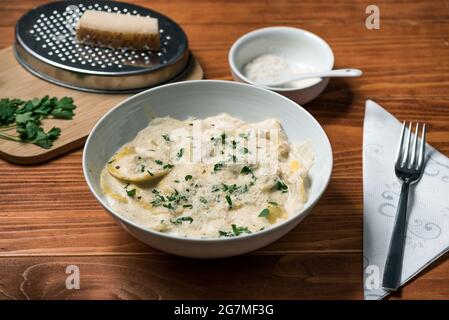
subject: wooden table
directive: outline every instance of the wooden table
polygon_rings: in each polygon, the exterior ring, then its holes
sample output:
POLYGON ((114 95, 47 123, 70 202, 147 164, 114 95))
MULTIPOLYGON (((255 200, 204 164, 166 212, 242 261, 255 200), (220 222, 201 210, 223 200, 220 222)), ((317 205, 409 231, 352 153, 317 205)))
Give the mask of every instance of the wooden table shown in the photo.
MULTIPOLYGON (((332 180, 324 196, 314 210, 297 228, 275 243, 251 254, 235 258, 206 261, 180 258, 159 252, 135 240, 109 217, 91 195, 84 180, 81 167, 82 149, 45 164, 28 167, 13 165, 0 160, 0 299, 131 298, 157 299, 186 298, 362 299, 362 128, 365 100, 369 98, 378 102, 400 119, 424 121, 429 124, 428 142, 449 156, 449 1, 394 1, 336 0, 319 2, 311 0, 291 1, 215 1, 153 0, 133 2, 160 11, 180 23, 188 34, 192 50, 202 62, 207 79, 231 79, 227 59, 229 47, 240 35, 257 28, 276 25, 301 27, 321 35, 332 47, 336 57, 336 67, 351 67, 363 69, 365 75, 359 79, 333 80, 321 97, 305 106, 323 126, 332 143, 335 162, 332 180), (380 7, 380 30, 368 30, 365 26, 365 7, 374 3, 380 7), (65 289, 66 267, 71 264, 79 266, 81 273, 81 290, 65 289)), ((393 298, 432 299, 449 298, 449 255, 445 255, 393 298)), ((18 18, 28 10, 45 1, 29 0, 1 0, 0 5, 0 47, 10 46, 14 40, 14 26, 18 18)))

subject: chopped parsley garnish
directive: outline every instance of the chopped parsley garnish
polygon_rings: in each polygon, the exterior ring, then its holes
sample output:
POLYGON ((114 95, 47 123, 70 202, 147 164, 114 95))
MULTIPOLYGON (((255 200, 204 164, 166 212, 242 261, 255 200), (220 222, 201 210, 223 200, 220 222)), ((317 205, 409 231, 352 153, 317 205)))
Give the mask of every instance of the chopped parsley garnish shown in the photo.
POLYGON ((186 175, 185 177, 185 181, 191 180, 192 179, 192 175, 186 175))
POLYGON ((235 184, 229 185, 223 184, 223 191, 228 192, 230 193, 228 194, 232 194, 237 188, 237 185, 235 184))
POLYGON ((176 210, 176 207, 182 203, 183 202, 187 202, 188 198, 180 193, 175 189, 174 190, 171 194, 163 196, 158 190, 155 189, 151 192, 156 195, 155 196, 153 200, 150 202, 153 207, 157 207, 162 205, 164 207, 170 210, 176 210))
POLYGON ((241 172, 239 173, 247 175, 248 174, 253 174, 253 171, 248 166, 244 166, 241 170, 241 172))
POLYGON ((247 233, 249 234, 252 232, 246 227, 240 227, 234 224, 232 224, 231 227, 232 227, 232 231, 231 232, 219 230, 218 232, 220 237, 229 237, 238 236, 243 233, 247 233))
POLYGON ((175 210, 175 209, 172 203, 170 202, 168 203, 164 203, 163 206, 164 207, 170 210, 175 210))
POLYGON ((234 140, 231 141, 232 147, 234 149, 236 149, 237 145, 237 142, 234 140))
POLYGON ((251 233, 251 231, 249 231, 247 227, 241 227, 237 226, 234 224, 230 225, 232 226, 232 230, 235 236, 238 236, 243 233, 251 233))
POLYGON ((215 164, 213 169, 215 173, 216 172, 217 172, 223 169, 224 164, 223 162, 219 162, 215 164))
POLYGON ((187 204, 182 206, 185 208, 192 208, 194 207, 190 204, 187 204))
POLYGON ((200 197, 200 202, 204 203, 205 204, 209 203, 208 202, 206 198, 202 197, 200 197))
POLYGON ((185 221, 187 221, 191 223, 193 222, 193 218, 186 216, 182 217, 180 217, 175 220, 170 220, 170 222, 176 225, 180 225, 181 224, 185 221))
POLYGON ((175 166, 172 164, 165 164, 163 167, 163 169, 171 169, 175 166))
POLYGON ((132 198, 134 198, 134 197, 136 194, 136 189, 132 189, 130 190, 126 190, 128 196, 132 198))
POLYGON ((178 151, 177 156, 178 160, 179 159, 183 156, 184 150, 184 148, 182 148, 178 151))
POLYGON ((264 208, 259 214, 258 216, 261 217, 268 217, 270 213, 269 209, 268 208, 264 208))
POLYGON ((249 152, 248 148, 244 147, 243 146, 240 150, 241 153, 245 154, 249 153, 249 152))
POLYGON ((165 141, 170 142, 171 141, 169 135, 165 134, 161 136, 163 137, 165 141))
POLYGON ((235 235, 231 232, 228 232, 220 230, 219 231, 219 236, 229 237, 233 237, 235 235))
MULTIPOLYGON (((221 190, 231 195, 232 193, 241 194, 246 193, 249 189, 248 185, 246 184, 239 186, 238 186, 235 184, 225 185, 227 184, 222 184, 221 190)), ((213 186, 212 192, 216 192, 220 190, 220 187, 218 186, 213 186)))
POLYGON ((172 164, 170 164, 168 163, 164 165, 163 162, 164 161, 158 160, 154 160, 156 164, 161 165, 163 165, 163 169, 171 169, 175 166, 172 164))
POLYGON ((224 146, 226 139, 227 135, 224 133, 220 135, 221 139, 221 142, 224 146))
POLYGON ((229 195, 225 195, 227 196, 225 197, 229 207, 229 209, 231 209, 233 204, 232 201, 231 197, 229 195))
POLYGON ((268 201, 269 204, 276 206, 278 206, 278 203, 273 201, 268 201))
POLYGON ((277 190, 282 192, 283 193, 287 192, 288 188, 288 187, 282 180, 278 180, 276 183, 276 188, 277 190))
POLYGON ((141 170, 140 168, 141 172, 145 172, 145 165, 141 165, 141 170))

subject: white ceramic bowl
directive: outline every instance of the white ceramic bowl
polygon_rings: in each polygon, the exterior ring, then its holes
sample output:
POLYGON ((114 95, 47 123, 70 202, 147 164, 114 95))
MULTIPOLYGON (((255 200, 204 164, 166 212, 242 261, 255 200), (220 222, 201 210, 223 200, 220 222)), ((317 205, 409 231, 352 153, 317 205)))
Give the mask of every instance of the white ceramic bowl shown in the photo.
POLYGON ((327 136, 317 121, 305 110, 292 101, 270 91, 252 86, 228 81, 201 80, 168 84, 145 91, 125 100, 102 117, 94 127, 85 144, 83 156, 83 171, 90 190, 101 204, 122 227, 139 240, 153 247, 176 255, 201 258, 226 257, 246 253, 264 246, 278 239, 297 225, 311 210, 323 193, 330 179, 332 168, 332 150, 327 136), (316 162, 310 172, 311 182, 310 198, 301 211, 294 217, 272 228, 255 233, 232 238, 206 239, 190 239, 166 234, 146 229, 123 217, 110 207, 100 187, 100 173, 105 164, 122 145, 133 139, 140 130, 147 126, 150 119, 155 116, 170 116, 180 119, 185 119, 191 116, 202 118, 216 115, 223 112, 247 121, 255 122, 274 117, 280 120, 291 142, 301 142, 307 139, 311 140, 316 156, 316 162))
MULTIPOLYGON (((243 69, 245 65, 257 57, 262 55, 269 54, 279 55, 288 61, 293 64, 312 67, 318 71, 323 71, 332 70, 334 65, 334 56, 330 47, 323 39, 316 35, 305 30, 289 27, 270 27, 260 29, 247 33, 237 40, 231 47, 228 58, 232 75, 236 81, 247 83, 252 83, 243 75, 243 69)), ((324 90, 328 83, 329 78, 318 79, 314 82, 309 83, 305 86, 300 86, 293 88, 277 88, 273 90, 303 105, 314 99, 324 90)))

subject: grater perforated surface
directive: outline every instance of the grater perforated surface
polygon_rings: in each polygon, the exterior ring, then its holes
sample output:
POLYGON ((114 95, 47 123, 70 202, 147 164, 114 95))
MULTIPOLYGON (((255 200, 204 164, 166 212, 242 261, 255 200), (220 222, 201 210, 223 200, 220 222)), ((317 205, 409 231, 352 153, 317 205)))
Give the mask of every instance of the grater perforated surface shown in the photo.
MULTIPOLYGON (((122 76, 148 73, 168 67, 177 63, 185 56, 188 51, 187 37, 183 31, 175 22, 161 14, 149 9, 130 4, 111 1, 101 1, 70 0, 50 3, 36 8, 25 14, 18 22, 16 26, 16 38, 17 42, 27 54, 44 63, 61 69, 86 75, 122 76), (132 15, 148 16, 159 19, 161 46, 160 51, 140 51, 99 47, 78 43, 75 34, 75 27, 80 17, 87 10, 95 10, 132 15)), ((169 79, 160 79, 165 81, 169 79)))

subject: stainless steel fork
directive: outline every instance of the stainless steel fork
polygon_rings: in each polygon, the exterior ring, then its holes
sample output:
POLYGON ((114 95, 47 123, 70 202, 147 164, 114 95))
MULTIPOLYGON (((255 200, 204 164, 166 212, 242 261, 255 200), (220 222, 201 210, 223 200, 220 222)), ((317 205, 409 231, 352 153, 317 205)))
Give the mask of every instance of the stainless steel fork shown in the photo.
POLYGON ((410 185, 418 182, 423 174, 424 168, 426 127, 424 123, 422 126, 421 140, 418 150, 418 143, 419 123, 416 123, 416 127, 413 142, 411 142, 412 124, 411 122, 406 130, 406 123, 404 122, 402 128, 395 166, 395 172, 397 177, 402 183, 401 191, 399 199, 394 227, 390 242, 387 258, 384 270, 382 285, 384 289, 394 291, 400 287, 402 270, 403 257, 406 233, 407 228, 406 224, 407 218, 407 206, 409 190, 410 185))

